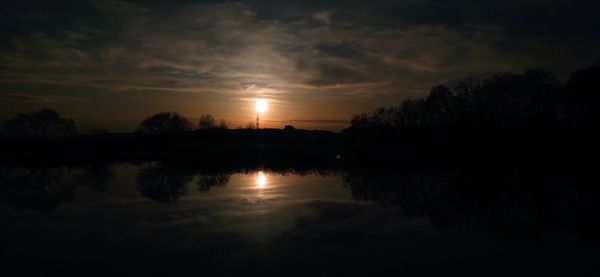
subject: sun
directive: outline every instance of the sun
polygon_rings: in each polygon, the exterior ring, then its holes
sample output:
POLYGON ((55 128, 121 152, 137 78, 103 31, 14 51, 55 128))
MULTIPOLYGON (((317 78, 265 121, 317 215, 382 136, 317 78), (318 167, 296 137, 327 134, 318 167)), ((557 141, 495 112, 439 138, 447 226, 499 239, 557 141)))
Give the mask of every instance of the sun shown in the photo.
POLYGON ((267 108, 267 101, 263 99, 259 99, 257 100, 256 101, 256 110, 258 113, 262 113, 266 112, 267 108))

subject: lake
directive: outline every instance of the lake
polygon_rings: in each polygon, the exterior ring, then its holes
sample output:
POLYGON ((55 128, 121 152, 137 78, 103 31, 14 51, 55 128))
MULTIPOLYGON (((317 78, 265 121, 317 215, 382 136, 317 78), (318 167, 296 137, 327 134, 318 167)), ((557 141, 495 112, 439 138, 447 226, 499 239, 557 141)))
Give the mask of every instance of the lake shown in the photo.
POLYGON ((419 171, 414 169, 367 171, 312 169, 307 170, 256 168, 202 169, 194 166, 153 162, 136 164, 128 163, 71 167, 0 167, 1 194, 0 211, 1 218, 0 239, 3 269, 10 275, 176 275, 397 275, 403 273, 429 274, 452 273, 491 275, 495 274, 540 275, 584 274, 594 270, 600 259, 594 224, 595 204, 588 203, 581 188, 525 174, 493 174, 489 172, 456 170, 419 171), (542 193, 536 182, 546 185, 542 193), (522 183, 533 184, 526 186, 512 185, 522 183))

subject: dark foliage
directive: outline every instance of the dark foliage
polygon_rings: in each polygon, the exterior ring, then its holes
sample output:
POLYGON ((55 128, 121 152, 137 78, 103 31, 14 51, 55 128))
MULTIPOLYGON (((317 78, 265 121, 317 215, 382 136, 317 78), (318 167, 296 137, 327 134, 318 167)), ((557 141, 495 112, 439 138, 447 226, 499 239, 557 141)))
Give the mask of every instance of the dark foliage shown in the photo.
POLYGON ((598 80, 600 80, 600 65, 596 65, 596 66, 577 71, 571 75, 570 79, 566 83, 567 98, 566 101, 567 105, 566 114, 571 124, 577 125, 579 127, 590 127, 594 124, 597 124, 600 117, 600 109, 597 107, 600 100, 600 89, 597 84, 598 80))
POLYGON ((77 133, 75 124, 73 120, 62 118, 56 111, 49 109, 43 109, 39 111, 24 113, 19 113, 15 118, 5 121, 2 125, 2 133, 9 137, 24 139, 53 138, 57 137, 74 135, 77 133))
POLYGON ((137 130, 138 133, 152 135, 166 133, 175 133, 192 130, 193 126, 189 120, 175 112, 163 112, 151 116, 143 121, 138 127, 137 130))
POLYGON ((480 82, 470 81, 464 82, 453 89, 443 86, 434 87, 427 97, 407 100, 395 107, 380 108, 371 113, 358 114, 353 116, 350 129, 433 127, 460 127, 486 129, 531 126, 556 126, 568 124, 580 125, 580 123, 589 124, 592 119, 597 117, 596 105, 599 93, 593 84, 600 76, 600 71, 598 66, 575 72, 564 86, 554 75, 543 70, 531 70, 521 74, 500 74, 480 82))

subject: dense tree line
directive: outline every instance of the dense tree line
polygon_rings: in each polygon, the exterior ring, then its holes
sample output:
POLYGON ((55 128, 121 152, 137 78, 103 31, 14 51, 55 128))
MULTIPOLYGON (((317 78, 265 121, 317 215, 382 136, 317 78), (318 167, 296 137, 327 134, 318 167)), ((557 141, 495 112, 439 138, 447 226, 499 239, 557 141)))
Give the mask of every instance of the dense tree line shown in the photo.
POLYGON ((379 108, 370 113, 357 114, 352 117, 350 129, 396 128, 422 126, 429 127, 468 127, 487 128, 541 125, 546 126, 564 125, 579 126, 590 126, 598 116, 598 87, 594 84, 600 77, 600 65, 574 72, 566 83, 562 84, 555 75, 543 70, 530 70, 522 74, 499 74, 482 81, 466 81, 452 89, 443 85, 434 87, 428 96, 415 99, 406 100, 397 106, 386 108, 379 108))

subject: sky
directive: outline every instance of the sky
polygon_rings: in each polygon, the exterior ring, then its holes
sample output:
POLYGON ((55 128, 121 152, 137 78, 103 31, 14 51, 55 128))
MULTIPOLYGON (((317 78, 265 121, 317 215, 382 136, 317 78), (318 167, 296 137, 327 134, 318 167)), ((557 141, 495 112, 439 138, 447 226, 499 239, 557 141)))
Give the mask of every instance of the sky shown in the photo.
POLYGON ((519 72, 534 68, 545 68, 565 80, 572 71, 589 66, 600 59, 600 0, 480 0, 316 1, 226 1, 152 0, 141 1, 93 0, 55 1, 34 0, 4 1, 0 10, 0 120, 8 119, 17 113, 49 108, 57 110, 62 116, 74 119, 81 131, 103 128, 115 131, 132 131, 145 118, 157 112, 174 111, 195 121, 203 112, 226 120, 230 128, 246 125, 256 119, 255 99, 266 99, 268 110, 261 115, 261 127, 278 128, 290 124, 298 128, 340 130, 348 126, 352 114, 369 111, 381 106, 398 105, 402 100, 426 95, 433 86, 440 84, 456 84, 466 78, 487 76, 500 72, 519 72))

